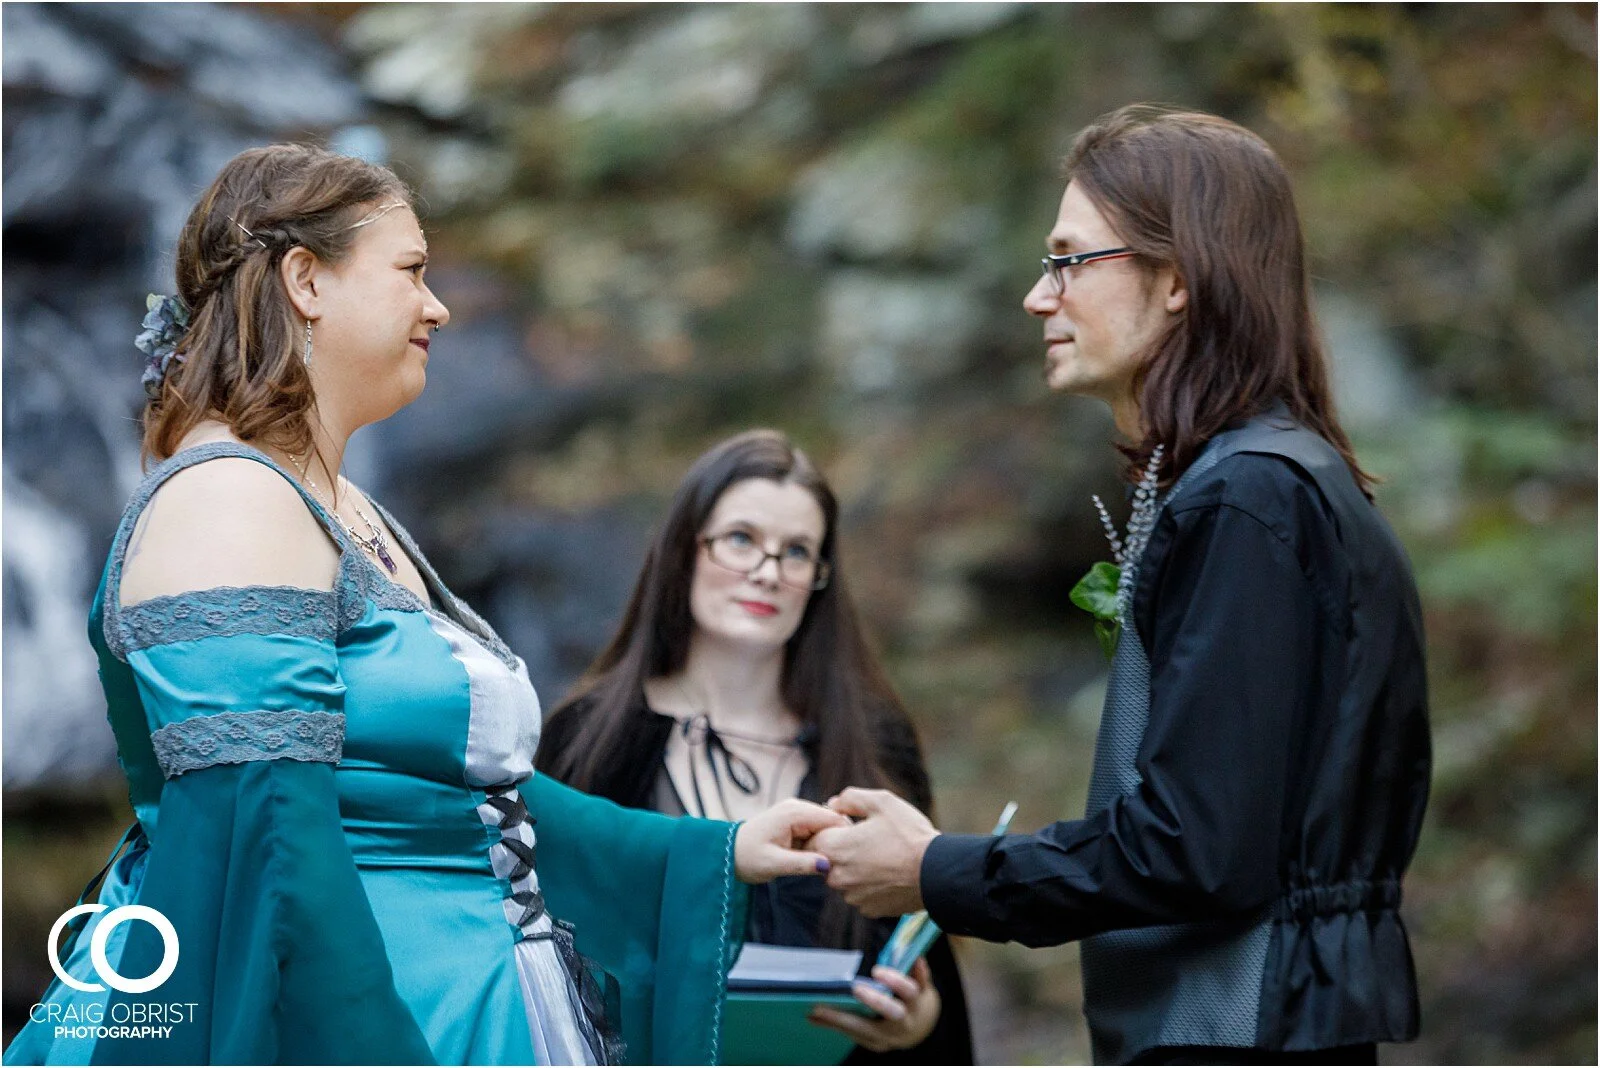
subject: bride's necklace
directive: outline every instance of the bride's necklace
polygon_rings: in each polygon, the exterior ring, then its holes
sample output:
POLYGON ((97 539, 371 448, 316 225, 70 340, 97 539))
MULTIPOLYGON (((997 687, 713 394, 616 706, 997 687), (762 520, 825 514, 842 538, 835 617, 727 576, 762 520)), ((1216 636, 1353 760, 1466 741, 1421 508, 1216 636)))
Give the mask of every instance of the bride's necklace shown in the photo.
MULTIPOLYGON (((357 515, 369 530, 368 536, 364 536, 356 531, 337 511, 337 495, 328 506, 329 512, 358 547, 381 563, 391 576, 397 575, 397 566, 389 551, 387 539, 382 529, 352 499, 351 504, 357 515)), ((309 456, 304 459, 290 454, 290 458, 297 468, 303 480, 318 500, 323 499, 314 480, 309 473, 309 456)))

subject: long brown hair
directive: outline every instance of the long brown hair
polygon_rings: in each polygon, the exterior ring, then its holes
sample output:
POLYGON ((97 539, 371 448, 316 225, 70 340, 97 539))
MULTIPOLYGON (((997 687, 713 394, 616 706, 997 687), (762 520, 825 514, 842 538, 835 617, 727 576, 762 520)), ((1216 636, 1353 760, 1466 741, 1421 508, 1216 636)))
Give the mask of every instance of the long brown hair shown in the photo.
POLYGON ((294 453, 306 451, 311 439, 309 415, 314 400, 309 372, 299 355, 302 323, 282 284, 277 266, 288 250, 301 245, 328 264, 338 264, 349 252, 359 220, 385 200, 413 206, 412 194, 401 180, 386 168, 307 145, 281 144, 246 150, 229 161, 192 209, 178 241, 176 264, 178 295, 190 311, 190 324, 157 394, 144 411, 143 455, 147 459, 164 460, 199 422, 208 418, 222 420, 240 439, 273 445, 294 453))
MULTIPOLYGON (((622 758, 646 679, 679 673, 686 665, 694 626, 689 593, 704 527, 719 498, 734 484, 754 478, 796 485, 810 493, 823 512, 825 527, 819 558, 832 567, 828 585, 812 593, 798 628, 786 645, 781 686, 785 704, 814 735, 814 780, 825 797, 852 785, 891 789, 927 810, 932 802, 913 783, 897 782, 877 756, 887 720, 912 734, 909 718, 863 635, 838 554, 836 497, 810 459, 781 432, 759 429, 738 434, 715 445, 696 460, 681 483, 656 534, 615 635, 552 715, 559 715, 580 701, 587 706, 569 744, 541 767, 569 785, 592 791, 610 764, 622 758)), ((831 892, 822 917, 824 936, 862 940, 863 926, 831 892)))
POLYGON ((1335 446, 1368 497, 1374 479, 1362 470, 1336 416, 1324 354, 1312 314, 1301 225, 1287 173, 1266 141, 1233 122, 1209 114, 1132 104, 1108 114, 1079 133, 1065 162, 1066 175, 1091 199, 1146 268, 1172 266, 1188 290, 1188 304, 1143 360, 1134 382, 1145 439, 1123 449, 1132 480, 1158 443, 1165 443, 1167 462, 1162 481, 1169 482, 1189 467, 1211 436, 1282 401, 1294 419, 1335 446))

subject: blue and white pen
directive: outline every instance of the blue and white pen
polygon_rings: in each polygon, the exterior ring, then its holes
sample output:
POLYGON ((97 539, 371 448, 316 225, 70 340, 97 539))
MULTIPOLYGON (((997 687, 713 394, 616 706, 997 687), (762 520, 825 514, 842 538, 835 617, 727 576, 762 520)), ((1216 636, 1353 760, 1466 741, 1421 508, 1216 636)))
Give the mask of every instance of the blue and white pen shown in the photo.
MULTIPOLYGON (((904 974, 908 973, 914 964, 928 949, 940 933, 939 927, 932 922, 927 911, 922 911, 902 916, 891 936, 878 957, 877 964, 891 968, 904 974)), ((1019 807, 1014 800, 1006 805, 992 833, 997 836, 1007 833, 1010 823, 1019 807)))

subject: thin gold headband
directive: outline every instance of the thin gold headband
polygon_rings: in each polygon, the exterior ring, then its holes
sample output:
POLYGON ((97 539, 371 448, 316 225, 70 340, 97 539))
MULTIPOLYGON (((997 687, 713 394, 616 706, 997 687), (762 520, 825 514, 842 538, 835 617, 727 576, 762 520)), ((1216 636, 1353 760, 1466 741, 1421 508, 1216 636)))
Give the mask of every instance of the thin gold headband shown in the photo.
POLYGON ((360 220, 345 229, 355 229, 369 224, 376 221, 384 215, 397 208, 409 207, 405 201, 394 201, 376 208, 360 220))
MULTIPOLYGON (((405 201, 395 201, 377 207, 361 219, 345 228, 345 230, 356 229, 374 222, 396 208, 410 207, 405 201)), ((246 239, 263 249, 269 248, 268 243, 236 219, 230 216, 230 220, 244 235, 246 239)))

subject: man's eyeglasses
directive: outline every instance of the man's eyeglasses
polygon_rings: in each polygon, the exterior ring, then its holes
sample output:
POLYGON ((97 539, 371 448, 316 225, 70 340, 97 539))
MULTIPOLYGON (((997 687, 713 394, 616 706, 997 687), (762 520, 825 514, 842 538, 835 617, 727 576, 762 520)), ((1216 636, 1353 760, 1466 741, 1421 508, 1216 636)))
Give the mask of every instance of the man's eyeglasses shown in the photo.
POLYGON ((1043 272, 1051 281, 1055 295, 1059 297, 1064 294, 1066 281, 1065 270, 1091 263, 1131 257, 1138 254, 1132 249, 1127 247, 1116 248, 1063 255, 1047 255, 1042 258, 1043 272))
POLYGON ((768 559, 776 560, 780 582, 792 588, 812 590, 820 590, 826 586, 831 576, 831 567, 827 561, 819 559, 805 545, 791 544, 778 553, 769 553, 745 530, 733 530, 700 539, 711 562, 727 570, 749 576, 763 566, 768 559))

